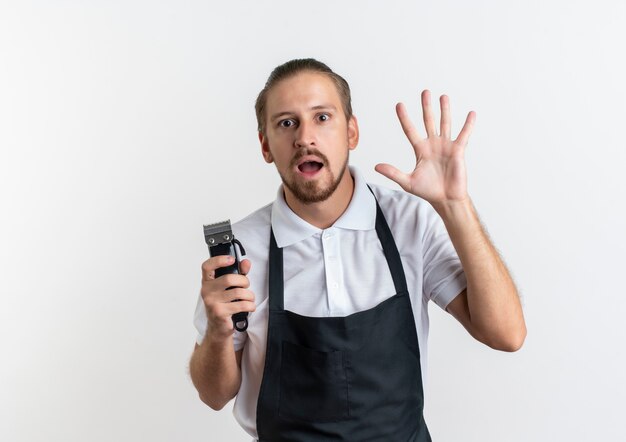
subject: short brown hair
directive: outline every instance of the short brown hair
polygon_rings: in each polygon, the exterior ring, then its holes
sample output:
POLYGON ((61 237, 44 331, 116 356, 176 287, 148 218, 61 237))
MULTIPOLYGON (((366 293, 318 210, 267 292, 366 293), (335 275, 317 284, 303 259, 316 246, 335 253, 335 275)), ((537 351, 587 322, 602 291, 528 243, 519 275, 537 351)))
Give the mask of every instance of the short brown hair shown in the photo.
POLYGON ((326 64, 312 58, 306 59, 294 59, 280 65, 273 70, 267 80, 264 87, 259 94, 255 103, 255 108, 258 128, 258 132, 265 133, 265 108, 267 99, 267 95, 271 88, 276 85, 280 81, 305 71, 318 72, 328 75, 335 84, 342 102, 342 106, 347 120, 352 116, 351 98, 350 87, 345 79, 331 70, 326 64))

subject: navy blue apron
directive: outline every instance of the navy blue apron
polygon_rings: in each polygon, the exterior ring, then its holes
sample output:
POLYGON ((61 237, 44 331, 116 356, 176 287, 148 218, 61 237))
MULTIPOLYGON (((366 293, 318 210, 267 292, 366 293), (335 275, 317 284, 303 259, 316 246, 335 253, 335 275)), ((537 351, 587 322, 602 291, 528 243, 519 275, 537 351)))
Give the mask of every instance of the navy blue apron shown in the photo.
POLYGON ((257 405, 257 429, 260 442, 315 441, 339 441, 430 442, 431 438, 423 417, 423 392, 420 364, 420 355, 415 324, 401 260, 390 230, 377 201, 376 228, 394 283, 396 294, 371 309, 355 313, 345 317, 308 317, 284 310, 283 262, 282 249, 278 247, 272 230, 270 241, 269 268, 269 309, 267 343, 264 373, 257 405))

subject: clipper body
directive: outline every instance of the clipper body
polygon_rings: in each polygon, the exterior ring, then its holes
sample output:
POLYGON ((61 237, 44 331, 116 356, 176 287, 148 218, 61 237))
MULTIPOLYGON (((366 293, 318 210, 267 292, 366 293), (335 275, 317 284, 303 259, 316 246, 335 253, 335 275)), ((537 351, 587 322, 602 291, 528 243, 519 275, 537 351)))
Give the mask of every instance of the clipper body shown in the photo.
MULTIPOLYGON (((231 225, 229 220, 218 223, 204 225, 205 240, 208 246, 211 257, 223 255, 229 255, 234 257, 235 261, 232 265, 215 269, 215 276, 216 278, 226 274, 240 274, 239 266, 240 262, 236 247, 238 247, 242 256, 245 255, 245 250, 239 241, 234 238, 231 225)), ((248 312, 241 312, 232 315, 233 324, 235 329, 241 332, 246 331, 248 324, 248 312)), ((237 302, 237 299, 232 302, 237 302)))

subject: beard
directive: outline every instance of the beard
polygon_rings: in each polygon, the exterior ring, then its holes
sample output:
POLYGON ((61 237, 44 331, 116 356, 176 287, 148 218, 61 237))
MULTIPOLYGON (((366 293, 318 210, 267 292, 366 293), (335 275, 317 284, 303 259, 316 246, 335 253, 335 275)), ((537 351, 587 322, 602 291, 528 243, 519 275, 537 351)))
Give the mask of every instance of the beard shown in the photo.
POLYGON ((318 203, 327 200, 337 189, 347 169, 349 156, 348 153, 337 177, 335 177, 329 166, 328 158, 315 148, 305 148, 298 152, 292 160, 289 169, 291 172, 299 159, 307 155, 315 155, 321 159, 323 163, 323 168, 328 169, 328 177, 324 183, 320 183, 321 180, 311 180, 300 182, 292 177, 287 177, 279 172, 282 182, 293 194, 297 200, 304 204, 318 203))

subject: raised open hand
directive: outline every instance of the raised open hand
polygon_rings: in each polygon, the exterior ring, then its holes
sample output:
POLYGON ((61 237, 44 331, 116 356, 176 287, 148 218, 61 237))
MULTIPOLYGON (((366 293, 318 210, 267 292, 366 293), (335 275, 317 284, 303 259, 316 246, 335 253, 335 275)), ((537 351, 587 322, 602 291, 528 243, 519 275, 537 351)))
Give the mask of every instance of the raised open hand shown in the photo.
POLYGON ((449 99, 445 94, 440 97, 441 113, 440 131, 438 135, 430 103, 430 94, 429 90, 424 90, 421 95, 424 121, 427 137, 422 138, 410 120, 404 106, 401 102, 396 105, 396 111, 402 127, 415 152, 416 158, 415 170, 409 174, 401 171, 389 164, 377 164, 375 170, 399 184, 404 190, 422 198, 434 205, 443 203, 461 201, 468 199, 466 170, 464 158, 464 151, 476 117, 474 112, 469 112, 464 125, 456 140, 451 140, 451 129, 449 99))

